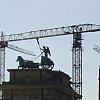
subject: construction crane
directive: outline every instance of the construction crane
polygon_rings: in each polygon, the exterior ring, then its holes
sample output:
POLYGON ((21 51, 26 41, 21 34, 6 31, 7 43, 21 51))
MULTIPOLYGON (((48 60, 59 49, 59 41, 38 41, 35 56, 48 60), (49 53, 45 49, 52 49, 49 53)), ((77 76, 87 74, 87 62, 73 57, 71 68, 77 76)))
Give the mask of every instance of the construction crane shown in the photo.
MULTIPOLYGON (((100 100, 100 64, 99 67, 99 79, 98 77, 99 83, 99 91, 98 96, 98 100, 100 100)), ((100 54, 100 47, 96 45, 93 46, 93 50, 94 50, 100 54)))
MULTIPOLYGON (((18 47, 19 46, 14 46, 10 44, 7 43, 9 42, 4 41, 0 41, 0 85, 4 80, 5 82, 5 47, 6 47, 13 50, 26 54, 33 56, 37 56, 32 52, 18 47)), ((3 36, 3 33, 2 34, 3 36)))
MULTIPOLYGON (((81 33, 91 32, 95 32, 100 31, 100 25, 90 24, 81 24, 79 25, 74 25, 66 27, 62 27, 49 29, 40 30, 27 32, 21 33, 16 34, 6 35, 1 34, 1 42, 5 43, 8 42, 6 43, 13 41, 27 40, 31 39, 44 38, 49 37, 60 36, 65 35, 69 35, 73 34, 73 40, 72 55, 72 76, 73 88, 76 92, 82 96, 82 38, 81 33)), ((5 45, 2 46, 2 44, 0 50, 1 51, 3 52, 1 52, 2 54, 3 57, 5 53, 4 54, 5 50, 5 45)), ((0 59, 2 64, 4 63, 4 58, 2 58, 0 59)), ((2 77, 4 73, 1 73, 1 75, 2 77)))

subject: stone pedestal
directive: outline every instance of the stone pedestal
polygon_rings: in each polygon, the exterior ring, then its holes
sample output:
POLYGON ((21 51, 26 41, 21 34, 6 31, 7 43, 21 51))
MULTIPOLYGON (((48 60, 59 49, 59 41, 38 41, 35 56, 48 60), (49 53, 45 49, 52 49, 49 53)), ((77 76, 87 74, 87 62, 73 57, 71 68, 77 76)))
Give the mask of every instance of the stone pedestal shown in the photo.
POLYGON ((8 71, 10 74, 10 78, 9 82, 3 82, 3 83, 0 87, 1 90, 2 88, 2 100, 76 100, 80 98, 80 94, 79 96, 76 92, 74 92, 71 86, 71 82, 70 79, 71 79, 68 75, 63 72, 59 71, 54 71, 42 69, 8 69, 8 71))

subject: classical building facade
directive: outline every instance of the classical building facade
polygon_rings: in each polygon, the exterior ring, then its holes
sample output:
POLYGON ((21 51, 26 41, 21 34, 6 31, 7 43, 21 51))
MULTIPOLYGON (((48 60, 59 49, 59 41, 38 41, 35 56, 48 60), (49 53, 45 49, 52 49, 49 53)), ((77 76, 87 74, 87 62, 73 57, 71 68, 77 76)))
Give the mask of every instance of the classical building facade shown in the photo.
POLYGON ((76 100, 82 97, 79 95, 72 89, 71 85, 70 76, 61 71, 55 71, 43 69, 8 69, 8 71, 10 74, 10 78, 9 82, 3 82, 3 83, 0 87, 0 88, 2 91, 2 100, 76 100))

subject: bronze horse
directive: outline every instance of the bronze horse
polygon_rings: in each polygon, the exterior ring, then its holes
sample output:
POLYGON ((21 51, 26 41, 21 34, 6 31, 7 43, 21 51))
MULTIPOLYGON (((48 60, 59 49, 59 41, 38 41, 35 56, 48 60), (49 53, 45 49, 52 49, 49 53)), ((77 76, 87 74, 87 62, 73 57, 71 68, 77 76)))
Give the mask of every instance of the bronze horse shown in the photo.
POLYGON ((27 68, 39 68, 39 63, 34 63, 33 61, 29 61, 25 60, 20 56, 19 55, 16 61, 20 61, 19 62, 18 70, 20 66, 22 69, 27 68))

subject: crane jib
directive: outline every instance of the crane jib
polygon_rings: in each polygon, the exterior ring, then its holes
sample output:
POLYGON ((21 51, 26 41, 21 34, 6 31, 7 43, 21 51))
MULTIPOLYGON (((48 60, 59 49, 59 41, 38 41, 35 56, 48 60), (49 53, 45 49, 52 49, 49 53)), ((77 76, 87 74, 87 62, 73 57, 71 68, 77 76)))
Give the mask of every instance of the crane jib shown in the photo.
POLYGON ((3 40, 6 41, 10 42, 11 41, 15 41, 24 40, 33 39, 40 38, 51 37, 64 35, 68 35, 76 33, 80 33, 93 32, 100 31, 100 25, 90 24, 79 24, 81 25, 76 25, 65 27, 56 28, 48 29, 41 30, 33 31, 22 33, 16 34, 6 35, 0 36, 1 39, 3 36, 3 40))

